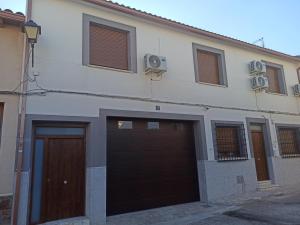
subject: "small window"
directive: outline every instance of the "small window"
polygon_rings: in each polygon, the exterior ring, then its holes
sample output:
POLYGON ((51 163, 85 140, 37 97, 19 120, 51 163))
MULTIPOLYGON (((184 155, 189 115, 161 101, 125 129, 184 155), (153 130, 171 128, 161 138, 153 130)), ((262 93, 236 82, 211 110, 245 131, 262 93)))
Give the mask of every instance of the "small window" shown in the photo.
POLYGON ((283 66, 271 63, 265 62, 266 64, 266 77, 268 78, 269 82, 269 88, 268 92, 273 93, 284 94, 288 93, 286 91, 285 79, 284 78, 283 66))
POLYGON ((298 81, 300 84, 300 66, 297 70, 298 81))
POLYGON ((125 70, 129 70, 128 53, 128 31, 117 30, 109 27, 102 26, 91 22, 90 27, 90 64, 92 65, 101 66, 118 69, 125 70))
POLYGON ((87 15, 84 15, 83 18, 84 22, 83 33, 83 64, 86 65, 98 66, 120 70, 136 72, 137 70, 136 47, 136 28, 115 22, 87 15))
POLYGON ((4 105, 3 103, 0 103, 0 144, 1 144, 2 130, 3 119, 4 105))
POLYGON ((227 80, 225 64, 225 60, 224 51, 221 50, 195 44, 193 44, 194 58, 195 70, 196 82, 211 84, 228 86, 227 85, 227 80))
POLYGON ((245 135, 244 129, 242 124, 240 125, 215 124, 214 130, 215 134, 214 136, 215 142, 215 149, 216 159, 220 161, 235 160, 246 160, 248 157, 245 135))
POLYGON ((83 136, 85 133, 85 128, 60 127, 37 127, 35 132, 37 136, 38 135, 44 136, 42 135, 49 136, 61 135, 64 136, 83 136))
POLYGON ((299 140, 299 129, 297 128, 279 128, 279 137, 278 139, 281 151, 281 155, 284 157, 300 157, 299 140))
POLYGON ((121 129, 132 129, 133 127, 133 122, 131 121, 118 121, 118 128, 121 129))
POLYGON ((160 126, 159 122, 148 122, 147 125, 147 129, 152 130, 156 130, 160 128, 160 126))

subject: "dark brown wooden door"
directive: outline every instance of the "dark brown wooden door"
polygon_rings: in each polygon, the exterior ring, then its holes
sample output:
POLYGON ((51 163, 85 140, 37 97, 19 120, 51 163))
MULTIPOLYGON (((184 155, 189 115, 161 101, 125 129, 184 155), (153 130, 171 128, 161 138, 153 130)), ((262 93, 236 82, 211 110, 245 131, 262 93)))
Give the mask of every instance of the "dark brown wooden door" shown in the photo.
POLYGON ((107 213, 110 215, 152 208, 195 201, 199 201, 199 193, 193 127, 192 123, 187 122, 160 120, 153 123, 151 120, 137 119, 130 119, 132 123, 122 128, 120 124, 129 119, 119 118, 112 118, 108 120, 108 133, 107 142, 108 146, 107 167, 107 213))
POLYGON ((261 131, 252 131, 252 140, 254 153, 256 168, 257 176, 257 180, 260 181, 269 180, 269 176, 268 169, 266 154, 265 150, 264 137, 263 132, 261 131))
POLYGON ((43 178, 42 197, 41 220, 43 222, 67 218, 82 216, 84 215, 85 189, 85 157, 84 138, 51 138, 46 138, 46 144, 44 160, 44 171, 43 178))

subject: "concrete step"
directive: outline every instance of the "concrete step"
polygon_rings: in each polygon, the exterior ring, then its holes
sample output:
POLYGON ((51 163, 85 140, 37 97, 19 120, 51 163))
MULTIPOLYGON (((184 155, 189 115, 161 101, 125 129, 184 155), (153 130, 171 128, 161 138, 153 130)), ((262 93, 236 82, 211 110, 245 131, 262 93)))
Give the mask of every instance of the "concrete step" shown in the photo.
POLYGON ((278 185, 273 185, 271 180, 267 180, 265 181, 259 181, 257 185, 257 190, 267 190, 271 189, 275 187, 278 187, 278 185))
POLYGON ((48 222, 41 224, 39 225, 90 225, 90 222, 88 218, 84 217, 75 217, 77 218, 72 218, 60 220, 48 222))

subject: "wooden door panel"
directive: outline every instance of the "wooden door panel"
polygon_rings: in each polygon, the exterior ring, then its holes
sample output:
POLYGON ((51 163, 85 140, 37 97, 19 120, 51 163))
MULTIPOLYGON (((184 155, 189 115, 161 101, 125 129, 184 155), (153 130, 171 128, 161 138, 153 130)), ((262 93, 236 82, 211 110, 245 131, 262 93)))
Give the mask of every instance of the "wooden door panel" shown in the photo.
POLYGON ((258 181, 270 180, 269 179, 268 168, 267 159, 265 151, 264 137, 263 132, 257 131, 252 131, 252 141, 254 154, 256 167, 257 177, 258 181))
POLYGON ((159 120, 159 129, 155 130, 147 129, 147 120, 139 119, 133 119, 133 129, 118 129, 117 125, 118 119, 115 118, 108 121, 108 140, 107 189, 107 207, 109 215, 152 208, 174 204, 190 202, 199 200, 198 179, 192 123, 159 120))
POLYGON ((43 180, 42 209, 42 213, 41 217, 43 222, 73 217, 84 216, 85 189, 85 159, 84 142, 83 138, 48 138, 47 140, 44 163, 45 166, 43 180))

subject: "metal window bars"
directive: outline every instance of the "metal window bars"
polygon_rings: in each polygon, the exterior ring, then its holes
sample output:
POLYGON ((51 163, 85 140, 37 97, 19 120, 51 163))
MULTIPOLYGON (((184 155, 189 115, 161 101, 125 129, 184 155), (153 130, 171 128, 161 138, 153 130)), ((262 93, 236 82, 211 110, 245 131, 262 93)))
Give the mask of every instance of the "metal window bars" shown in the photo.
POLYGON ((245 130, 243 125, 234 125, 236 126, 228 125, 217 125, 216 128, 216 146, 215 146, 217 149, 216 154, 217 152, 217 157, 216 157, 218 161, 228 161, 247 160, 248 158, 246 139, 245 134, 245 130))
POLYGON ((284 158, 291 158, 300 157, 300 148, 299 150, 300 142, 300 133, 298 128, 279 128, 279 143, 281 151, 281 156, 284 158))

